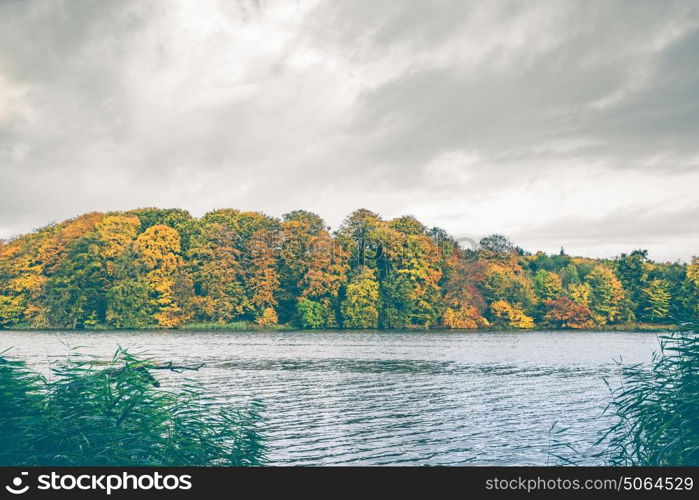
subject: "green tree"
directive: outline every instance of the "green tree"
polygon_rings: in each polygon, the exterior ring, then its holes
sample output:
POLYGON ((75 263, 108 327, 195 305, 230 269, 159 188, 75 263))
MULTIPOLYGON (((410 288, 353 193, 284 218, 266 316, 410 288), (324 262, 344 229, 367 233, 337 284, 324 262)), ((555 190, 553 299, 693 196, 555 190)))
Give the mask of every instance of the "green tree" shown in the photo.
POLYGON ((142 328, 154 325, 150 300, 150 288, 148 283, 145 279, 131 278, 116 283, 107 293, 107 302, 106 321, 111 327, 123 329, 134 328, 142 328))
POLYGON ((351 267, 353 271, 365 266, 368 267, 376 268, 382 254, 382 247, 380 243, 376 238, 376 230, 384 223, 378 214, 365 209, 359 209, 348 216, 343 222, 337 232, 337 236, 341 245, 349 254, 351 267))
POLYGON ((671 297, 669 291, 669 285, 665 280, 655 279, 649 282, 647 286, 643 291, 641 299, 643 318, 651 322, 665 320, 668 316, 670 309, 670 301, 671 297))
POLYGON ((562 292, 562 282, 560 276, 554 272, 550 271, 546 271, 542 269, 537 272, 534 278, 534 290, 538 298, 543 301, 556 299, 562 292))
POLYGON ((301 328, 306 329, 318 329, 326 326, 326 313, 322 303, 303 297, 299 299, 297 306, 297 311, 301 328))
POLYGON ((64 260, 54 275, 49 278, 46 284, 46 303, 48 307, 48 318, 51 325, 55 327, 72 328, 82 328, 92 326, 97 323, 104 323, 106 314, 108 275, 99 257, 99 249, 100 241, 95 233, 90 233, 74 242, 64 260))
POLYGON ((408 215, 399 217, 390 221, 388 224, 390 228, 408 236, 414 236, 425 235, 428 229, 413 216, 408 215))
POLYGON ((582 281, 576 265, 571 263, 564 268, 561 273, 561 278, 563 287, 567 288, 571 285, 576 285, 581 284, 582 281))
POLYGON ((405 235, 402 251, 392 259, 391 270, 399 277, 405 279, 409 289, 409 303, 411 307, 407 311, 409 318, 408 326, 429 327, 437 324, 442 312, 441 291, 439 285, 441 275, 439 249, 435 246, 432 240, 426 235, 405 235))
POLYGON ((399 274, 392 274, 382 281, 380 286, 381 294, 381 327, 387 329, 405 329, 411 326, 411 314, 415 307, 413 299, 414 293, 413 288, 407 276, 399 274))
POLYGON ((633 250, 630 254, 622 253, 615 261, 615 271, 625 290, 628 298, 632 301, 633 311, 639 315, 643 314, 642 310, 644 298, 644 293, 652 266, 647 257, 648 253, 647 250, 639 250, 633 250))

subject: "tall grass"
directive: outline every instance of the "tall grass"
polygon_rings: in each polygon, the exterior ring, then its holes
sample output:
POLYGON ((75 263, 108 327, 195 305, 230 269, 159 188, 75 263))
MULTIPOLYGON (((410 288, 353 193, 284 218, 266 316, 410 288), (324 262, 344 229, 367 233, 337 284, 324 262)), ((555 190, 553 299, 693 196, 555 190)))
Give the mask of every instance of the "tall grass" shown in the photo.
POLYGON ((677 331, 661 338, 661 351, 655 354, 651 365, 621 366, 621 382, 615 387, 609 386, 613 397, 607 409, 614 417, 614 422, 596 444, 604 450, 597 455, 606 465, 621 466, 699 466, 699 348, 698 325, 695 319, 690 322, 683 322, 677 331))
POLYGON ((107 365, 89 361, 71 359, 54 370, 49 380, 29 370, 23 362, 8 359, 0 353, 0 465, 116 465, 196 466, 219 465, 240 466, 261 464, 264 459, 264 448, 260 432, 259 405, 253 404, 243 412, 208 397, 197 384, 185 382, 179 390, 164 390, 147 369, 148 363, 119 348, 107 365))

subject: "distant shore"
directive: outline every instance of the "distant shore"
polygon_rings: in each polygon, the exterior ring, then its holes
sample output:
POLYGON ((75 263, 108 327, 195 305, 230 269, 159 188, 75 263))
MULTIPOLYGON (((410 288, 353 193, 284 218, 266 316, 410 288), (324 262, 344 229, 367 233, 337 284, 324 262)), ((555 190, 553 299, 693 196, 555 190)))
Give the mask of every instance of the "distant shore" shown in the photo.
POLYGON ((117 329, 105 326, 99 326, 87 329, 45 328, 24 328, 20 326, 9 329, 0 329, 0 337, 2 332, 65 331, 89 333, 108 332, 158 331, 183 332, 208 332, 212 331, 229 332, 254 331, 259 332, 275 332, 282 331, 307 332, 311 333, 319 331, 366 332, 411 332, 478 333, 487 332, 518 333, 530 331, 555 331, 564 333, 577 331, 608 332, 612 331, 625 332, 671 332, 678 329, 678 325, 672 324, 643 323, 608 325, 582 329, 540 327, 527 329, 504 328, 453 329, 437 327, 433 328, 389 329, 351 329, 335 328, 303 329, 289 325, 261 326, 254 323, 237 322, 229 324, 207 323, 193 323, 177 329, 165 329, 156 327, 148 328, 133 328, 117 329))

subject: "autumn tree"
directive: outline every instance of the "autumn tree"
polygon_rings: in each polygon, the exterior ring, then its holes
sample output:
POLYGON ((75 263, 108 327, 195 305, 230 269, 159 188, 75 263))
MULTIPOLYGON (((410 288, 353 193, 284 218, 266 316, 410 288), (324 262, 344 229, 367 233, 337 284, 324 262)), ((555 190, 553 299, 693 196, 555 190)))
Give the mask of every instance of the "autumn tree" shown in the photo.
POLYGON ((444 327, 459 329, 470 329, 488 325, 488 321, 483 316, 483 312, 486 307, 485 300, 477 287, 481 274, 480 264, 466 261, 460 253, 453 253, 448 266, 449 272, 449 277, 442 287, 444 295, 444 308, 442 322, 444 327))
POLYGON ((46 278, 43 274, 43 267, 36 257, 38 249, 51 233, 50 229, 46 229, 5 244, 0 255, 0 327, 9 328, 17 325, 29 323, 42 306, 37 302, 43 294, 46 278))
POLYGON ((169 227, 177 231, 180 236, 180 247, 182 252, 188 251, 190 238, 195 220, 188 211, 181 209, 174 208, 170 209, 150 208, 141 208, 124 213, 127 215, 134 215, 138 217, 140 221, 140 232, 144 232, 150 228, 157 225, 161 225, 169 227))
POLYGON ((322 303, 310 300, 302 296, 298 301, 297 306, 300 326, 304 329, 316 329, 326 327, 327 323, 326 312, 322 303))
POLYGON ((179 327, 191 320, 227 324, 236 321, 255 321, 258 325, 295 324, 303 328, 332 328, 344 325, 351 328, 475 328, 490 324, 511 328, 531 328, 535 323, 558 328, 585 328, 612 323, 633 323, 637 317, 645 321, 667 321, 699 315, 699 258, 688 264, 652 262, 645 251, 637 250, 610 260, 523 251, 502 234, 483 238, 478 249, 462 248, 441 228, 428 228, 411 215, 384 221, 378 214, 361 208, 348 216, 333 236, 320 216, 302 209, 290 212, 278 219, 259 213, 219 208, 196 220, 185 210, 144 208, 121 213, 89 213, 0 243, 0 328, 91 328, 101 326, 118 328, 179 327))
POLYGON ((180 238, 178 231, 166 225, 156 225, 150 227, 137 238, 134 246, 140 263, 146 271, 146 276, 151 292, 151 305, 157 325, 164 328, 172 328, 179 327, 188 319, 185 312, 186 306, 178 301, 175 292, 175 283, 183 264, 181 255, 180 238))
POLYGON ((417 236, 426 235, 427 231, 427 228, 413 216, 408 215, 396 218, 388 222, 388 227, 397 231, 407 236, 417 236))
POLYGON ((592 291, 591 287, 589 283, 583 283, 579 284, 571 284, 568 288, 568 294, 572 301, 577 304, 589 308, 591 304, 591 299, 592 291))
MULTIPOLYGON (((340 293, 346 283, 349 270, 349 255, 325 230, 321 230, 312 240, 308 250, 305 273, 298 285, 300 292, 300 298, 313 303, 313 309, 305 307, 298 311, 300 316, 311 310, 321 311, 322 323, 318 326, 327 327, 337 327, 339 323, 340 293)), ((302 319, 302 323, 308 323, 306 319, 302 319)))
POLYGON ((534 319, 531 317, 526 315, 522 309, 517 305, 513 305, 504 300, 497 300, 491 304, 490 309, 491 311, 492 323, 496 325, 521 329, 530 329, 534 327, 534 319))
POLYGON ((250 238, 247 243, 246 255, 248 259, 247 286, 249 293, 249 300, 254 312, 254 319, 259 326, 270 326, 279 323, 276 308, 278 302, 277 297, 280 282, 276 255, 274 250, 276 245, 277 235, 272 231, 265 229, 258 229, 250 238))
POLYGON ((245 291, 241 252, 238 247, 238 234, 232 227, 221 222, 201 221, 193 228, 187 263, 189 274, 193 282, 193 296, 191 300, 194 313, 199 320, 215 322, 224 324, 242 316, 252 308, 245 291))
MULTIPOLYGON (((243 212, 232 209, 220 209, 205 214, 198 222, 201 227, 209 226, 217 228, 223 236, 225 267, 217 272, 225 272, 224 283, 213 295, 225 300, 218 302, 219 306, 227 302, 234 310, 223 315, 211 309, 212 301, 200 297, 207 297, 207 291, 201 288, 197 289, 197 297, 193 300, 200 306, 204 305, 220 320, 226 320, 225 315, 242 319, 251 319, 260 325, 267 326, 277 324, 278 320, 277 307, 280 288, 278 264, 279 224, 278 220, 257 212, 243 212), (242 286, 244 298, 238 285, 242 286)), ((195 288, 203 283, 195 282, 195 288)), ((193 241, 197 239, 195 229, 193 241)), ((210 287, 215 283, 209 279, 210 287)), ((206 281, 207 277, 201 276, 206 281)))
POLYGON ((602 325, 608 323, 613 323, 618 322, 622 315, 622 304, 624 297, 624 292, 623 287, 620 281, 608 267, 600 264, 593 268, 586 278, 586 282, 590 288, 589 306, 593 313, 597 323, 602 325))
POLYGON ((108 276, 114 276, 116 271, 116 262, 122 255, 134 242, 140 226, 140 220, 135 216, 117 214, 107 216, 101 219, 95 226, 95 230, 99 248, 98 249, 100 259, 108 276))
POLYGON ((492 263, 487 266, 481 286, 485 299, 490 303, 498 301, 506 301, 516 305, 523 310, 530 310, 536 301, 536 297, 530 280, 518 270, 492 263))
POLYGON ((439 250, 429 237, 419 234, 408 234, 405 249, 400 258, 396 267, 396 272, 408 276, 413 289, 413 297, 415 301, 415 308, 412 315, 412 324, 428 328, 436 325, 441 314, 442 304, 441 290, 439 285, 442 275, 440 264, 439 250))
POLYGON ((341 305, 343 320, 343 327, 352 329, 369 329, 378 327, 378 318, 379 286, 375 278, 375 271, 365 266, 353 277, 347 287, 346 296, 341 305))
POLYGON ((322 220, 317 215, 302 211, 297 211, 285 215, 281 224, 279 257, 280 261, 280 309, 282 316, 286 321, 292 319, 297 311, 297 302, 300 297, 304 296, 303 291, 304 285, 303 281, 308 272, 313 250, 313 242, 320 233, 326 233, 322 220))
POLYGON ((555 299, 547 299, 545 303, 546 309, 544 320, 546 324, 556 328, 561 328, 584 329, 593 328, 595 324, 592 313, 588 307, 576 303, 567 297, 560 296, 555 299))
POLYGON ((560 277, 557 273, 550 271, 546 271, 542 269, 538 271, 534 277, 534 290, 537 296, 541 301, 554 300, 562 293, 562 282, 560 277))
POLYGON ((37 328, 50 327, 49 306, 46 299, 46 288, 48 281, 64 263, 74 243, 91 231, 103 215, 99 213, 89 213, 55 225, 47 226, 5 245, 4 257, 0 263, 0 323, 16 324, 21 323, 26 326, 37 328))
POLYGON ((421 234, 407 234, 392 229, 388 231, 396 231, 398 237, 392 239, 396 242, 385 247, 389 272, 382 282, 383 324, 389 328, 431 327, 437 325, 442 315, 442 298, 440 286, 441 274, 439 250, 428 236, 421 234))

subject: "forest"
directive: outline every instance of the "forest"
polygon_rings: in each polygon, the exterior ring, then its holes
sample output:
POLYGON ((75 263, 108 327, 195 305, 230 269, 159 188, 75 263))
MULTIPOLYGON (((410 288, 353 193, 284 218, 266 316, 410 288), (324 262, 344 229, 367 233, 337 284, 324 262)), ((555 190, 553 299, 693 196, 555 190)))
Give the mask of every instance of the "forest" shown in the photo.
POLYGON ((676 323, 678 318, 699 317, 699 257, 688 263, 652 262, 645 250, 634 250, 609 260, 566 255, 562 248, 559 254, 532 253, 514 245, 506 236, 493 234, 466 248, 441 228, 428 228, 410 215, 388 220, 364 208, 350 214, 334 233, 319 215, 303 210, 291 211, 279 219, 256 212, 220 208, 197 219, 182 209, 143 208, 125 212, 89 213, 0 243, 0 329, 172 329, 202 326, 243 325, 256 328, 345 329, 532 329, 586 329, 676 323))

